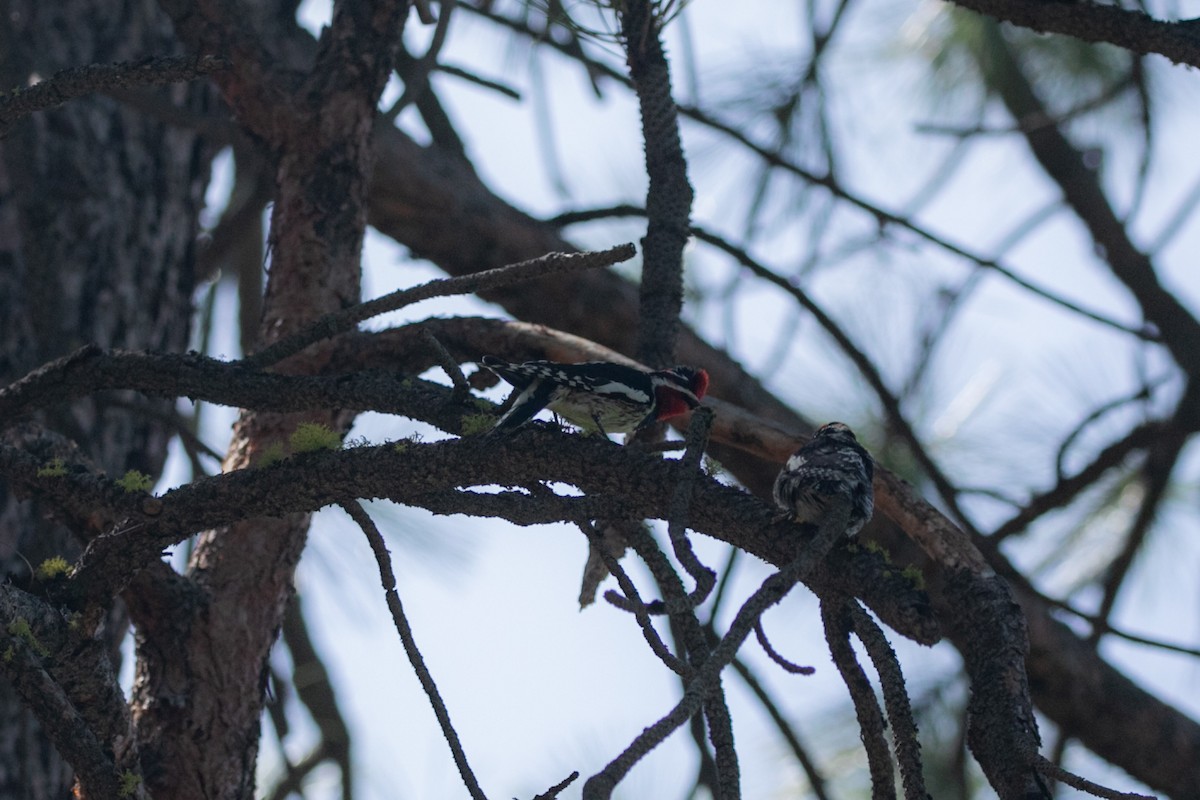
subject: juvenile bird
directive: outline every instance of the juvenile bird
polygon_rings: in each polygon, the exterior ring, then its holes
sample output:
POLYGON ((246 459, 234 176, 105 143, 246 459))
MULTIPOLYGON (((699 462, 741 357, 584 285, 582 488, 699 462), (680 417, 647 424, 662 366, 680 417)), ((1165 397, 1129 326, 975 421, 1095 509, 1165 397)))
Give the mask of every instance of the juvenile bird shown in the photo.
POLYGON ((850 516, 846 536, 853 536, 869 521, 873 512, 873 459, 859 443, 849 427, 839 422, 832 422, 818 428, 812 438, 791 455, 776 478, 773 491, 775 504, 795 521, 818 524, 832 503, 839 498, 850 501, 850 516))

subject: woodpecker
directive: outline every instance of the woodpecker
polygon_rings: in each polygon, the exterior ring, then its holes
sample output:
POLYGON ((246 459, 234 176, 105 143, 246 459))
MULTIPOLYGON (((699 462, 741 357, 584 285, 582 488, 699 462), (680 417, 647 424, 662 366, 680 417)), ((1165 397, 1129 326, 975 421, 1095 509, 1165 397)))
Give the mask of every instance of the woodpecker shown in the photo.
POLYGON ((859 443, 849 427, 839 422, 831 422, 818 428, 811 440, 795 451, 785 464, 776 479, 773 491, 775 503, 788 517, 800 522, 817 524, 828 509, 832 499, 840 497, 850 501, 850 515, 846 535, 853 536, 869 521, 873 512, 873 459, 859 443))
POLYGON ((699 405, 707 390, 709 379, 705 370, 681 366, 651 372, 610 362, 589 362, 569 364, 538 360, 516 364, 486 355, 480 363, 512 385, 516 395, 511 407, 496 423, 493 432, 510 432, 529 420, 543 408, 548 408, 564 419, 585 430, 598 429, 602 434, 631 432, 683 414, 699 405))

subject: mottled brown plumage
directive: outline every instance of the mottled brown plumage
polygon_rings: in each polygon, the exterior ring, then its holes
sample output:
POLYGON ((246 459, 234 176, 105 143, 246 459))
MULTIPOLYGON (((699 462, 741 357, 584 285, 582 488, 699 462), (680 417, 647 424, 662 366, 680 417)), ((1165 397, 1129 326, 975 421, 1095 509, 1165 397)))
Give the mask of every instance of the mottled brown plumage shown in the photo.
POLYGON ((849 502, 850 517, 846 535, 853 536, 869 521, 873 512, 873 459, 859 443, 849 427, 839 422, 831 422, 818 429, 811 440, 795 451, 785 464, 775 481, 773 494, 776 504, 791 518, 797 521, 818 524, 833 502, 841 497, 849 502))

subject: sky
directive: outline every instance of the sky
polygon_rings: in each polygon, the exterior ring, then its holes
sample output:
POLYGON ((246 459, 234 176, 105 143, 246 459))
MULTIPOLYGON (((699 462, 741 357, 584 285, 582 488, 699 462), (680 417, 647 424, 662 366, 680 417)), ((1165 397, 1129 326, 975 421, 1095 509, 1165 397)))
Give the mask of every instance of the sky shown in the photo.
MULTIPOLYGON (((490 798, 533 797, 577 768, 586 779, 673 705, 679 684, 652 656, 631 617, 602 603, 580 611, 576 601, 587 548, 582 534, 569 526, 517 526, 372 502, 369 508, 388 540, 409 620, 483 787, 490 798)), ((1135 385, 1139 356, 1128 345, 990 276, 965 309, 950 350, 939 359, 919 416, 934 453, 957 475, 1044 488, 1052 478, 1045 457, 1002 445, 1005 430, 1042 437, 1050 448, 1086 409, 1135 385)), ((616 91, 597 102, 577 70, 534 60, 525 44, 512 45, 460 10, 442 57, 521 88, 521 103, 439 74, 433 79, 485 183, 531 214, 640 201, 645 189, 636 107, 616 91), (543 156, 548 142, 536 123, 538 113, 548 114, 567 183, 561 188, 543 156), (553 101, 540 112, 534 88, 540 81, 553 101)), ((354 735, 357 798, 466 798, 433 715, 390 625, 373 560, 358 529, 339 509, 318 513, 296 583, 354 735)), ((834 124, 845 184, 886 205, 913 195, 955 142, 914 132, 920 123, 953 119, 959 105, 933 89, 913 52, 933 7, 873 2, 859 5, 829 60, 827 80, 842 91, 834 124)), ((857 377, 804 318, 781 348, 779 330, 792 331, 790 305, 698 246, 688 251, 688 281, 697 289, 734 286, 734 301, 689 304, 687 320, 816 420, 878 418, 857 377)), ((928 310, 917 295, 962 271, 947 260, 915 246, 849 254, 842 269, 810 276, 808 286, 883 365, 902 377, 912 333, 928 310)), ((735 98, 735 88, 796 52, 803 29, 800 13, 786 3, 695 1, 668 31, 668 52, 685 61, 684 24, 694 43, 701 99, 735 98)), ((801 587, 765 617, 776 649, 819 670, 814 677, 788 676, 768 666, 755 644, 742 649, 800 727, 800 734, 824 764, 858 747, 845 689, 829 661, 813 596, 801 587)), ((920 222, 962 244, 988 254, 1024 217, 1054 196, 1017 142, 972 149, 946 189, 919 213, 920 222)), ((1136 582, 1121 603, 1117 619, 1145 635, 1186 642, 1198 639, 1196 568, 1200 553, 1195 537, 1163 535, 1137 565, 1162 579, 1136 582)), ((1035 228, 1006 259, 1025 276, 1125 322, 1138 320, 1136 307, 1118 283, 1098 272, 1070 215, 1060 213, 1035 228)), ((1154 144, 1160 157, 1136 231, 1151 242, 1200 174, 1194 148, 1197 78, 1158 61, 1167 121, 1154 144)), ((745 210, 745 155, 691 125, 682 131, 696 190, 695 219, 716 230, 737 234, 745 210)), ((799 797, 803 779, 740 680, 727 674, 746 799, 799 797)), ((1103 651, 1140 683, 1200 717, 1195 661, 1110 641, 1103 651)), ((677 733, 620 784, 618 798, 673 798, 696 766, 685 734, 677 733)), ((374 231, 365 248, 364 299, 441 276, 374 231)), ((1200 308, 1200 274, 1189 255, 1200 249, 1200 227, 1190 220, 1161 258, 1164 281, 1200 308)), ((924 649, 893 635, 915 697, 930 689, 959 663, 948 644, 924 649)), ((506 316, 502 309, 471 298, 449 298, 368 322, 369 328, 451 313, 506 316)), ((366 413, 351 432, 374 443, 436 432, 403 418, 366 413)), ((788 219, 781 207, 759 249, 784 265, 811 230, 788 219)), ((1014 557, 1025 566, 1046 558, 1070 520, 1052 517, 1014 557)), ((603 246, 641 237, 636 224, 570 229, 580 244, 603 246)), ((1137 789, 1128 778, 1074 749, 1067 765, 1120 789, 1137 789)), ((771 571, 748 556, 742 559, 731 588, 745 598, 771 571)), ((1106 149, 1118 197, 1136 164, 1134 147, 1106 149)), ((229 437, 230 409, 206 409, 207 440, 220 451, 229 437)), ((227 291, 215 329, 229 335, 216 351, 235 356, 235 317, 227 291)), ((1119 516, 1090 526, 1097 559, 1122 529, 1119 516)), ((261 752, 260 787, 279 774, 278 750, 268 734, 261 752)), ((340 797, 338 779, 327 770, 312 777, 309 798, 340 797)), ((727 547, 698 537, 697 550, 710 567, 725 563, 727 547)), ((1066 586, 1083 565, 1072 561, 1046 573, 1047 586, 1066 586)), ((839 233, 865 228, 863 219, 838 211, 829 225, 839 233)), ((302 723, 286 745, 295 761, 313 741, 302 723)), ((187 479, 177 453, 158 489, 187 479)), ((301 17, 318 27, 327 11, 317 2, 305 2, 301 17)), ((228 187, 227 160, 209 192, 215 207, 228 187)), ((430 33, 409 20, 410 49, 419 53, 430 33)), ((1003 508, 983 502, 972 507, 985 521, 1004 519, 1003 508)), ((651 585, 634 558, 624 561, 641 588, 651 585)), ((420 139, 420 124, 406 111, 399 123, 420 139)), ((679 96, 692 99, 683 70, 674 77, 679 96)), ((1184 473, 1194 485, 1200 466, 1191 452, 1184 473)), ((577 798, 582 779, 562 797, 577 798)))

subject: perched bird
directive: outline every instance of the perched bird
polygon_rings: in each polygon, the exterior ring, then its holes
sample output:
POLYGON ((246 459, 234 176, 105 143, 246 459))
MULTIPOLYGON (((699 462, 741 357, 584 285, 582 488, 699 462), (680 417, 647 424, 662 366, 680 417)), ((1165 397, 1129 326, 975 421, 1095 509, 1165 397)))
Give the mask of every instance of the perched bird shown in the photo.
POLYGON ((585 430, 598 429, 602 434, 631 432, 685 413, 699 405, 707 390, 709 378, 703 369, 680 366, 651 372, 610 362, 589 362, 569 364, 538 360, 516 364, 486 355, 481 364, 515 387, 516 396, 510 408, 496 423, 493 432, 510 432, 531 419, 541 408, 548 408, 561 417, 585 430))
POLYGON ((873 459, 859 443, 849 427, 839 422, 831 422, 817 429, 812 438, 792 454, 776 478, 773 494, 777 506, 795 521, 818 524, 834 499, 845 498, 850 502, 850 516, 846 536, 853 536, 869 521, 873 512, 873 459))

